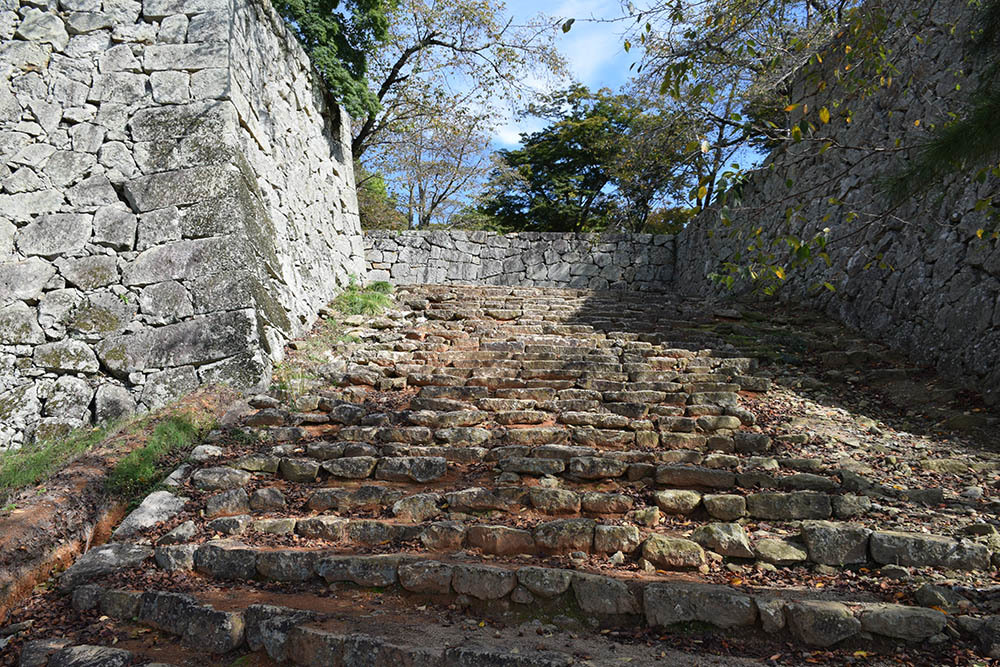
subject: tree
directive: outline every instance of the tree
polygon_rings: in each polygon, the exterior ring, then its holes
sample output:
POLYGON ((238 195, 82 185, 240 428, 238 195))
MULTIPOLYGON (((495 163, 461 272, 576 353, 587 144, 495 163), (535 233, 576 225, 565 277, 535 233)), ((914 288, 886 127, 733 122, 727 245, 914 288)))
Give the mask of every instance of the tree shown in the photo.
POLYGON ((612 181, 615 187, 615 212, 612 219, 616 227, 635 232, 645 231, 653 213, 666 207, 688 209, 681 204, 686 202, 699 174, 691 159, 691 154, 701 154, 689 119, 667 107, 657 107, 655 100, 632 94, 632 104, 642 110, 631 119, 628 132, 611 167, 612 181))
POLYGON ((562 75, 564 64, 553 44, 556 23, 541 17, 519 26, 505 16, 505 4, 498 0, 399 0, 399 5, 390 15, 390 32, 386 45, 373 56, 371 68, 372 95, 379 105, 356 117, 353 146, 354 157, 368 159, 368 154, 388 142, 399 142, 398 135, 410 128, 423 128, 422 120, 437 118, 451 109, 484 110, 489 119, 496 120, 505 103, 531 97, 536 93, 531 83, 562 75))
POLYGON ((657 0, 644 9, 637 9, 632 2, 625 3, 636 25, 628 40, 639 39, 645 49, 634 86, 649 96, 661 96, 660 104, 673 107, 675 115, 688 119, 702 149, 688 152, 690 168, 698 174, 697 206, 703 207, 712 202, 725 172, 730 169, 735 157, 740 156, 752 165, 761 154, 792 135, 785 122, 791 101, 786 86, 792 75, 816 55, 857 2, 853 0, 704 0, 680 3, 669 0, 657 0))
POLYGON ((544 104, 532 106, 529 113, 550 120, 550 124, 538 132, 522 135, 521 149, 500 151, 480 208, 484 213, 494 216, 505 227, 546 231, 585 231, 613 226, 642 231, 654 208, 687 189, 689 173, 677 167, 679 153, 685 152, 685 124, 629 95, 613 94, 606 89, 593 93, 583 86, 577 85, 548 97, 544 104))
POLYGON ((498 164, 491 177, 483 210, 507 226, 544 231, 582 231, 606 225, 611 203, 607 187, 612 179, 611 166, 618 154, 624 136, 636 111, 627 106, 627 100, 603 90, 593 94, 583 86, 578 85, 553 95, 543 105, 531 108, 533 115, 550 119, 551 124, 538 132, 522 135, 522 149, 498 151, 498 164))
MULTIPOLYGON (((919 77, 899 77, 895 64, 907 61, 926 38, 922 12, 930 12, 930 2, 918 9, 900 0, 837 0, 713 0, 679 3, 655 0, 649 9, 637 10, 628 3, 637 27, 628 37, 647 47, 638 69, 646 89, 672 98, 680 113, 692 120, 702 146, 701 155, 691 154, 699 172, 697 197, 699 205, 713 209, 721 236, 739 249, 716 278, 728 286, 745 279, 767 292, 779 290, 793 271, 821 259, 830 263, 829 244, 853 237, 880 235, 877 225, 900 223, 896 206, 885 206, 885 192, 873 186, 846 201, 841 196, 843 180, 860 156, 904 156, 915 147, 913 131, 883 141, 877 135, 838 131, 850 127, 854 110, 870 109, 876 95, 888 101, 920 87, 919 77), (769 196, 742 197, 751 170, 769 151, 779 156, 786 186, 769 189, 769 196), (778 219, 765 230, 757 221, 777 214, 778 219), (832 168, 816 170, 818 161, 832 168)), ((876 248, 871 254, 870 266, 886 266, 876 248)), ((814 287, 833 289, 829 282, 814 287)))
POLYGON ((412 226, 427 228, 435 221, 444 224, 465 205, 460 196, 474 184, 478 185, 487 171, 489 138, 481 131, 482 115, 460 109, 456 109, 440 118, 422 118, 416 122, 387 154, 395 158, 393 174, 406 189, 406 202, 407 218, 412 226))
POLYGON ((355 163, 355 172, 357 180, 357 192, 360 222, 362 229, 383 230, 403 230, 408 228, 406 216, 399 209, 397 198, 389 192, 385 180, 381 175, 369 173, 359 163, 355 163))
POLYGON ((403 196, 412 225, 447 224, 450 216, 479 189, 488 166, 484 159, 484 149, 497 125, 519 102, 535 98, 534 84, 561 75, 563 63, 553 45, 556 23, 540 17, 521 26, 505 17, 505 4, 496 0, 402 0, 392 15, 388 43, 372 58, 372 93, 379 102, 379 108, 355 119, 353 152, 370 170, 383 174, 403 196))
POLYGON ((394 10, 398 0, 273 0, 273 4, 303 46, 313 64, 322 76, 331 94, 354 116, 363 116, 377 112, 379 99, 369 90, 366 76, 370 57, 380 43, 389 37, 389 13, 394 10))

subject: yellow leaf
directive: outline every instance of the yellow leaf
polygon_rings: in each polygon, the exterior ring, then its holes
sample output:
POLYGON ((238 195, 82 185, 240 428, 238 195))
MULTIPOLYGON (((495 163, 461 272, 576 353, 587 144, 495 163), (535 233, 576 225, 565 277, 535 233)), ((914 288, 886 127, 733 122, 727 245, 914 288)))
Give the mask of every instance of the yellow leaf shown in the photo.
POLYGON ((775 275, 781 280, 785 280, 785 272, 783 268, 781 267, 776 267, 774 270, 775 275))
POLYGON ((698 193, 698 197, 699 199, 703 199, 707 196, 708 192, 707 187, 703 185, 699 188, 698 193))
POLYGON ((734 579, 730 581, 730 585, 734 586, 738 586, 744 582, 741 578, 734 578, 734 579))
POLYGON ((784 109, 787 113, 793 111, 798 108, 799 104, 790 104, 784 109))
POLYGON ((976 233, 977 238, 982 239, 984 234, 984 229, 978 229, 976 233))
POLYGON ((921 121, 918 119, 914 121, 914 125, 915 127, 919 127, 921 121))
POLYGON ((853 653, 854 658, 855 657, 860 657, 862 658, 870 656, 869 652, 862 650, 858 650, 853 653))
POLYGON ((819 112, 819 117, 821 121, 825 124, 829 123, 830 119, 830 112, 826 107, 822 107, 819 112))

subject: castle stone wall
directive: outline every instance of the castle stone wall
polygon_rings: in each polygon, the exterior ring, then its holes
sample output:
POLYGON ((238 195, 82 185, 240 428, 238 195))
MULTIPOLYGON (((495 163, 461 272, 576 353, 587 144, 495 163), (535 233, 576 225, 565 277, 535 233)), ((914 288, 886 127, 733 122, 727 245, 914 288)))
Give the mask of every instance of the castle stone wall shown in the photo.
MULTIPOLYGON (((879 339, 911 354, 917 364, 933 364, 965 385, 979 387, 993 403, 1000 401, 1000 246, 986 234, 980 240, 977 229, 994 230, 995 222, 976 210, 976 201, 997 193, 997 178, 976 182, 969 173, 956 173, 940 183, 914 183, 917 194, 899 205, 884 194, 881 183, 903 170, 912 154, 951 113, 961 113, 977 85, 975 60, 967 53, 968 35, 975 26, 974 9, 966 0, 924 0, 914 3, 869 2, 869 7, 886 6, 899 26, 890 40, 892 84, 863 97, 834 84, 839 58, 829 52, 821 65, 800 71, 794 83, 793 99, 807 107, 815 124, 817 110, 828 104, 834 116, 825 130, 837 143, 820 155, 817 143, 790 144, 774 152, 743 188, 743 201, 731 211, 732 227, 721 225, 717 211, 707 211, 679 234, 676 275, 690 277, 677 286, 705 293, 715 288, 701 277, 722 270, 727 260, 744 266, 754 255, 747 246, 770 243, 788 234, 807 239, 828 227, 830 266, 820 259, 791 275, 778 294, 781 299, 822 309, 869 337, 879 339), (835 109, 828 100, 839 98, 846 101, 835 109), (843 119, 847 109, 854 114, 850 124, 843 119), (875 146, 879 151, 854 149, 875 146)), ((830 51, 844 49, 835 43, 830 51)))
POLYGON ((545 233, 526 232, 506 234, 453 230, 439 231, 369 232, 364 236, 368 281, 385 280, 398 284, 477 284, 631 290, 661 290, 669 288, 673 279, 674 247, 672 237, 663 235, 606 233, 599 234, 545 233))
POLYGON ((364 270, 354 187, 347 115, 327 98, 304 53, 265 0, 63 0, 46 3, 0 1, 0 448, 55 435, 89 422, 156 407, 201 384, 220 382, 247 388, 265 381, 287 338, 303 331, 346 278, 364 270))

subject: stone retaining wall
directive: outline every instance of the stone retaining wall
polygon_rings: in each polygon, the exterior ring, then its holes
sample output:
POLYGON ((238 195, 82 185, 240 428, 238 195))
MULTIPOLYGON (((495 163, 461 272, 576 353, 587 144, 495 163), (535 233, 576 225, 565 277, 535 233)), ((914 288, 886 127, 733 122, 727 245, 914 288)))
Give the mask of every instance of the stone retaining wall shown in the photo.
MULTIPOLYGON (((926 0, 899 4, 906 20, 892 43, 892 59, 898 70, 893 84, 860 101, 851 97, 838 109, 828 101, 846 93, 841 86, 818 91, 819 81, 831 83, 840 58, 828 52, 820 71, 802 70, 794 84, 794 100, 810 108, 809 120, 822 128, 816 112, 827 104, 834 116, 824 130, 840 143, 819 155, 814 143, 791 144, 773 153, 744 187, 743 202, 732 210, 733 227, 723 227, 715 210, 700 216, 679 235, 676 275, 697 278, 719 270, 727 259, 745 265, 750 243, 767 243, 789 233, 806 239, 829 227, 831 266, 819 260, 792 276, 779 292, 782 299, 818 307, 865 334, 912 354, 917 364, 929 362, 967 386, 979 386, 993 403, 1000 402, 1000 249, 996 242, 977 238, 977 229, 992 229, 995 223, 975 210, 977 199, 997 193, 997 178, 978 184, 967 174, 957 174, 938 185, 919 184, 920 193, 897 209, 879 189, 880 180, 899 172, 909 153, 895 150, 897 137, 902 137, 904 147, 918 146, 931 136, 928 129, 948 120, 950 112, 961 112, 977 83, 968 60, 963 61, 963 48, 973 24, 973 10, 967 0, 926 0), (850 148, 873 145, 884 148, 878 154, 850 148), (793 203, 802 206, 786 223, 786 208, 793 203), (853 122, 844 123, 844 110, 853 111, 853 122), (755 229, 762 228, 763 236, 751 239, 755 229), (821 286, 829 282, 835 292, 821 286)), ((691 279, 677 286, 705 293, 714 289, 709 282, 691 279)))
POLYGON ((347 115, 327 98, 304 53, 265 0, 63 0, 46 11, 27 1, 0 0, 0 303, 0 448, 139 409, 154 408, 202 383, 219 382, 248 387, 264 381, 286 338, 305 329, 348 276, 363 271, 347 115))
POLYGON ((674 246, 672 237, 663 235, 607 233, 603 234, 535 233, 529 232, 506 234, 450 230, 425 232, 393 232, 371 231, 364 233, 368 281, 385 280, 398 284, 474 284, 603 289, 662 290, 670 286, 673 278, 674 246))

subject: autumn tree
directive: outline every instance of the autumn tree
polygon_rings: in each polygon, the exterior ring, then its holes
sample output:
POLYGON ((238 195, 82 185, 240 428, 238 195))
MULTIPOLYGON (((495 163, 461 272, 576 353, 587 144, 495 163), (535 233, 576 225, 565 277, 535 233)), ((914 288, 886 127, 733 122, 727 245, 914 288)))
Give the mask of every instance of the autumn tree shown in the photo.
POLYGON ((481 124, 497 120, 504 108, 537 94, 530 82, 541 82, 561 74, 564 65, 552 42, 558 28, 552 21, 540 16, 523 24, 506 17, 506 5, 501 0, 399 0, 399 6, 389 15, 390 27, 386 44, 372 58, 370 71, 371 91, 379 106, 356 119, 353 148, 355 157, 370 160, 368 154, 388 142, 399 142, 398 135, 412 128, 419 133, 429 119, 441 118, 454 109, 483 111, 479 119, 481 124))

